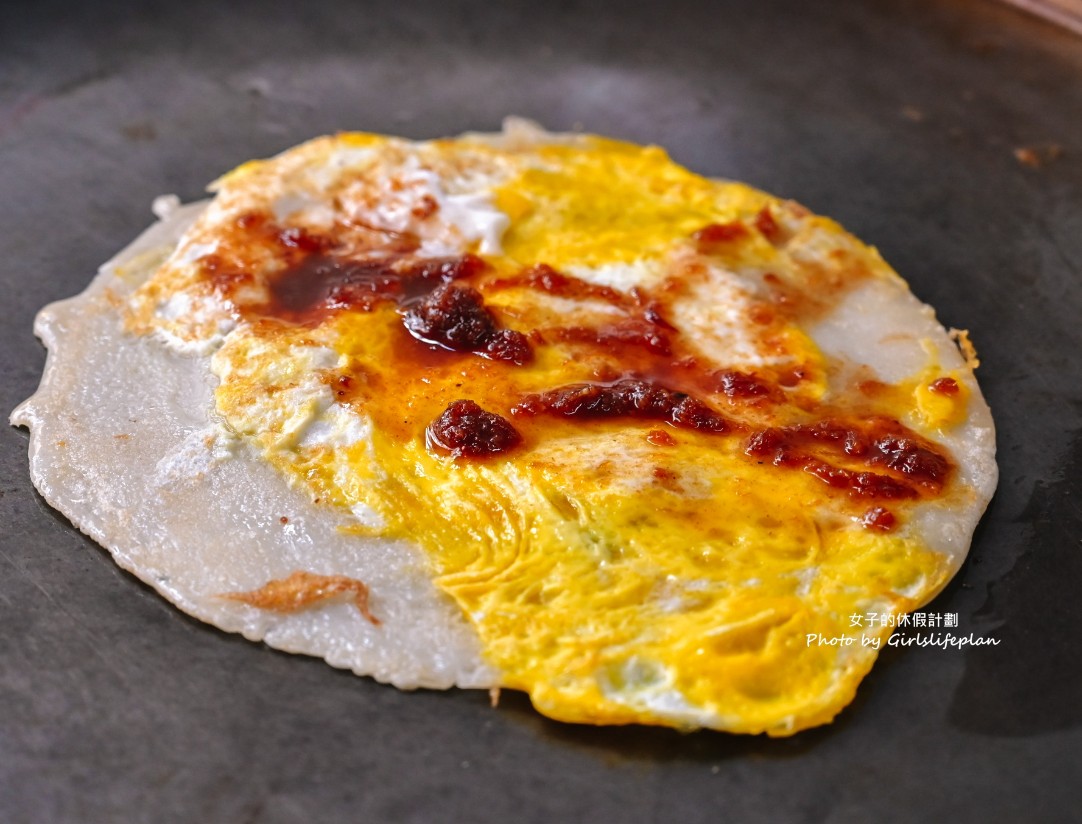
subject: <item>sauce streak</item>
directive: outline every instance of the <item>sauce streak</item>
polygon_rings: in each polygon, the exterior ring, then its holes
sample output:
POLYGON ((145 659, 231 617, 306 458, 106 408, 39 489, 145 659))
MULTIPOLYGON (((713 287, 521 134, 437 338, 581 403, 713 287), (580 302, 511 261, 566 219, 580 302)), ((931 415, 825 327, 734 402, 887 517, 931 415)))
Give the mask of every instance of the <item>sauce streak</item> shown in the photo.
POLYGON ((697 243, 700 252, 708 253, 718 246, 747 237, 750 233, 746 226, 738 220, 725 223, 714 223, 706 225, 693 233, 692 237, 697 243))
MULTIPOLYGON (((596 382, 572 384, 520 397, 510 413, 520 421, 545 416, 579 420, 622 418, 657 422, 705 433, 746 437, 744 454, 757 461, 805 472, 859 500, 895 500, 940 494, 954 467, 943 452, 893 419, 871 417, 854 421, 831 416, 813 423, 759 428, 728 419, 709 404, 726 400, 756 407, 787 403, 785 391, 805 378, 800 366, 768 377, 700 363, 665 316, 668 291, 635 289, 626 292, 580 279, 539 262, 510 277, 484 279, 491 267, 477 255, 427 259, 416 258, 416 244, 386 241, 361 256, 345 257, 332 239, 294 227, 280 228, 265 216, 249 215, 237 220, 237 229, 268 249, 276 249, 286 268, 268 277, 268 298, 262 305, 240 307, 243 313, 314 326, 340 311, 372 312, 378 305, 393 304, 400 324, 402 368, 420 369, 422 376, 444 372, 459 352, 522 367, 533 359, 535 345, 565 344, 576 358, 592 358, 596 382), (580 325, 533 329, 528 335, 503 327, 482 294, 507 288, 528 289, 571 300, 604 302, 623 316, 596 327, 580 325)), ((455 400, 423 430, 430 449, 457 457, 481 458, 519 447, 523 437, 509 421, 469 400, 455 400)), ((756 232, 775 243, 782 231, 768 206, 750 221, 708 224, 691 235, 702 254, 711 254, 756 232)), ((205 272, 218 288, 229 290, 254 281, 243 265, 209 255, 205 272)), ((762 280, 773 293, 768 316, 749 318, 754 323, 772 323, 775 311, 791 314, 792 296, 779 277, 768 272, 762 280)), ((876 505, 860 516, 868 529, 889 530, 897 523, 892 512, 876 505)), ((333 379, 335 396, 347 403, 357 388, 346 373, 333 379)), ((955 380, 946 376, 930 384, 931 391, 952 396, 960 390, 955 380)), ((647 433, 649 443, 671 447, 676 441, 663 429, 647 433)))
POLYGON ((544 263, 539 263, 528 268, 514 277, 497 279, 488 284, 490 289, 516 288, 528 288, 559 297, 580 300, 596 300, 619 306, 635 305, 634 297, 608 286, 593 284, 576 277, 565 274, 544 263))
POLYGON ((734 370, 724 370, 717 374, 717 389, 730 398, 758 398, 768 396, 772 394, 769 386, 752 375, 734 370))
POLYGON ((609 384, 588 383, 572 385, 541 393, 528 395, 512 409, 512 414, 525 416, 529 415, 548 414, 566 417, 601 418, 624 417, 664 421, 678 427, 721 433, 729 432, 732 426, 723 416, 692 396, 649 382, 632 378, 626 378, 609 384))
POLYGON ((542 330, 543 337, 564 341, 591 344, 612 351, 627 346, 643 347, 650 352, 659 355, 670 355, 672 351, 669 336, 655 324, 643 319, 632 318, 597 328, 575 327, 564 327, 542 330))
MULTIPOLYGON (((775 466, 806 471, 833 488, 846 491, 854 498, 892 500, 939 494, 953 470, 948 459, 933 445, 922 440, 898 422, 883 417, 855 423, 834 419, 787 427, 770 427, 751 431, 744 449, 747 456, 769 462, 775 466)), ((662 421, 674 426, 716 434, 747 432, 746 426, 730 421, 700 399, 656 383, 634 378, 625 378, 609 383, 583 383, 525 396, 511 411, 518 418, 545 414, 567 418, 626 418, 662 421)), ((884 515, 868 526, 889 530, 894 524, 893 515, 884 515)), ((647 437, 653 443, 664 443, 653 430, 647 437)))
POLYGON ((385 255, 359 259, 349 259, 316 252, 302 258, 293 265, 271 277, 269 284, 270 300, 258 310, 264 314, 300 323, 318 323, 333 312, 342 310, 369 311, 378 303, 389 301, 401 306, 420 299, 447 282, 470 277, 484 269, 486 265, 483 260, 473 255, 417 261, 404 256, 385 255))
POLYGON ((768 206, 764 206, 759 212, 754 220, 754 224, 757 230, 769 241, 773 243, 778 239, 781 231, 768 206))
POLYGON ((916 497, 922 491, 930 496, 939 494, 952 469, 949 461, 931 444, 923 441, 895 420, 879 418, 856 425, 831 418, 814 424, 768 428, 754 433, 746 445, 745 452, 750 456, 767 460, 776 466, 800 468, 818 477, 833 488, 845 489, 855 496, 891 499, 916 497), (857 462, 871 469, 886 470, 889 474, 843 468, 830 463, 828 459, 857 462))

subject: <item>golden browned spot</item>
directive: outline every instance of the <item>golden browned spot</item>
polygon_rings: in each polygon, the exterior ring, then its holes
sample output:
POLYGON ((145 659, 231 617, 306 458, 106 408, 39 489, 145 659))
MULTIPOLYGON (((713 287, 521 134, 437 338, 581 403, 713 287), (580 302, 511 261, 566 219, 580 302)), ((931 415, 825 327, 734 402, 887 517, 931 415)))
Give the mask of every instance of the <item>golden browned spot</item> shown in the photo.
POLYGON ((354 603, 363 615, 376 626, 381 622, 368 610, 369 589, 362 581, 342 575, 320 575, 303 571, 296 571, 286 578, 272 580, 257 590, 224 594, 222 597, 240 601, 256 608, 285 613, 292 613, 324 601, 346 594, 352 594, 354 603))
POLYGON ((111 307, 118 310, 124 307, 125 303, 124 299, 120 296, 111 288, 106 288, 102 293, 103 300, 111 307))
POLYGON ((952 328, 947 331, 950 337, 958 347, 969 368, 976 371, 980 364, 976 349, 969 337, 968 330, 952 328))

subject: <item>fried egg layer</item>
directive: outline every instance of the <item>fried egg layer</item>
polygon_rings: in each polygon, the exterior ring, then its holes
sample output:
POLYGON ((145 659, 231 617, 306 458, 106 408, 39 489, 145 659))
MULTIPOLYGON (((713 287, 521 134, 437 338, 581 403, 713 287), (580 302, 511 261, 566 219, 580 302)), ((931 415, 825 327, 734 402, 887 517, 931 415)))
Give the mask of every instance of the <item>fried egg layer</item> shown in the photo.
MULTIPOLYGON (((827 219, 740 184, 709 180, 677 166, 660 150, 589 136, 550 135, 516 121, 502 134, 420 142, 357 133, 317 139, 270 160, 246 164, 217 182, 217 196, 123 309, 129 331, 206 362, 218 381, 213 404, 226 432, 254 450, 297 490, 336 512, 361 553, 379 541, 420 547, 436 587, 452 600, 475 634, 493 685, 525 690, 540 711, 560 720, 595 723, 648 723, 783 735, 830 720, 852 697, 895 618, 933 598, 959 566, 996 479, 992 422, 970 369, 934 317, 877 255, 827 219), (448 447, 438 434, 440 418, 462 399, 471 401, 516 431, 512 446, 448 447), (589 408, 568 400, 572 390, 602 398, 589 408), (438 294, 456 296, 469 310, 445 309, 438 294), (640 401, 617 397, 633 385, 640 401)), ((373 614, 391 605, 371 579, 373 614)), ((307 613, 330 608, 305 595, 307 613)))

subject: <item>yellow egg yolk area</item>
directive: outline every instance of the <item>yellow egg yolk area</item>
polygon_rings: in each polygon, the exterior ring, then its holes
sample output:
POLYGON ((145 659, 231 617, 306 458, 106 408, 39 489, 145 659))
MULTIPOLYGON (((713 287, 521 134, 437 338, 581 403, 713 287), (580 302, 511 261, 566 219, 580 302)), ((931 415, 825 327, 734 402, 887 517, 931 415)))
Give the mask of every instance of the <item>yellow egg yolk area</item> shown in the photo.
MULTIPOLYGON (((830 238, 841 232, 828 221, 798 213, 790 221, 784 204, 746 187, 707 180, 680 168, 657 149, 586 138, 576 146, 546 146, 517 161, 492 190, 492 201, 509 218, 500 254, 486 254, 465 276, 443 276, 418 268, 418 253, 395 232, 369 268, 336 262, 331 241, 288 238, 288 264, 267 275, 271 295, 237 306, 244 322, 215 355, 218 412, 277 468, 323 503, 365 513, 350 530, 413 541, 427 553, 438 586, 461 607, 505 686, 526 691, 539 711, 561 720, 592 723, 648 723, 783 735, 827 721, 849 702, 897 617, 927 600, 946 580, 949 565, 911 533, 893 528, 915 504, 950 492, 950 460, 900 422, 909 420, 947 427, 960 418, 966 397, 932 376, 906 388, 825 398, 830 365, 800 327, 830 296, 882 271, 875 254, 845 242, 821 249, 828 266, 786 253, 784 243, 814 229, 830 238), (431 340, 411 326, 428 293, 438 288, 475 290, 493 327, 518 333, 529 356, 512 357, 431 340), (665 411, 563 414, 545 393, 582 385, 609 388, 630 380, 697 404, 691 417, 665 411), (755 363, 733 366, 684 320, 718 284, 719 271, 738 272, 756 286, 741 293, 733 341, 755 353, 755 363), (492 454, 472 455, 433 446, 432 423, 459 400, 469 400, 514 428, 518 441, 492 454), (640 267, 639 281, 610 285, 582 273, 614 266, 640 267), (923 462, 920 477, 909 477, 890 451, 899 441, 923 462), (288 282, 298 269, 331 285, 303 295, 288 282), (875 449, 845 451, 845 434, 875 449), (854 620, 874 611, 881 621, 854 620), (365 425, 344 435, 354 418, 365 425)), ((453 142, 436 142, 434 151, 454 152, 453 142)))
POLYGON ((664 255, 676 240, 685 238, 703 226, 757 210, 768 203, 763 194, 741 184, 720 185, 674 164, 660 147, 645 148, 613 140, 595 139, 590 152, 574 146, 549 146, 539 152, 540 163, 497 189, 496 202, 513 220, 503 239, 505 255, 522 262, 544 261, 554 266, 608 264, 664 255))

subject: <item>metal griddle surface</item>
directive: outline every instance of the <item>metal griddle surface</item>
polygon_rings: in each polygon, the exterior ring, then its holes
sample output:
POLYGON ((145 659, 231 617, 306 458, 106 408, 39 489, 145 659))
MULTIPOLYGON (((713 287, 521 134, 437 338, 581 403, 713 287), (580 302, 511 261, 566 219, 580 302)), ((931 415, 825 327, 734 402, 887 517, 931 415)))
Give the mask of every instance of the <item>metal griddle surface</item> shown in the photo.
POLYGON ((949 326, 969 328, 984 361, 978 374, 997 420, 1002 481, 960 576, 928 610, 959 614, 960 631, 992 635, 1002 643, 973 650, 887 650, 853 703, 833 725, 782 740, 638 728, 567 727, 538 717, 522 697, 506 694, 496 711, 482 692, 405 693, 218 632, 188 619, 124 572, 36 495, 27 476, 25 431, 9 430, 0 441, 0 819, 6 822, 569 821, 913 822, 1076 821, 1081 758, 1082 419, 1082 40, 1003 6, 978 1, 690 3, 640 10, 632 3, 340 3, 5 4, 0 11, 0 275, 3 284, 0 407, 6 413, 35 389, 45 355, 30 329, 38 307, 81 290, 98 266, 150 222, 150 199, 165 191, 196 199, 205 183, 244 159, 267 155, 319 133, 352 128, 424 137, 497 127, 506 113, 668 147, 676 159, 702 173, 741 179, 832 216, 882 252, 949 326), (1063 156, 1034 170, 1017 161, 1015 147, 1060 144, 1063 156))

